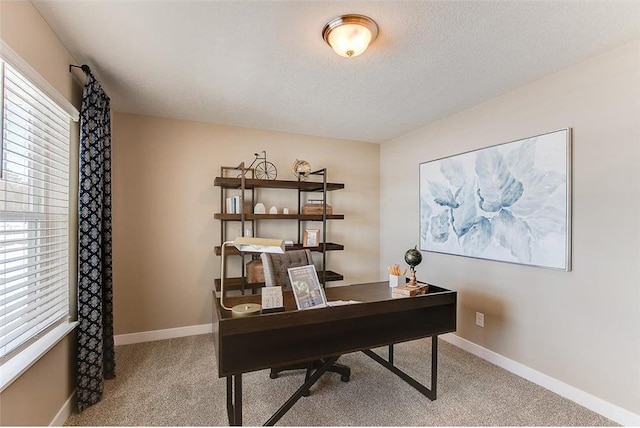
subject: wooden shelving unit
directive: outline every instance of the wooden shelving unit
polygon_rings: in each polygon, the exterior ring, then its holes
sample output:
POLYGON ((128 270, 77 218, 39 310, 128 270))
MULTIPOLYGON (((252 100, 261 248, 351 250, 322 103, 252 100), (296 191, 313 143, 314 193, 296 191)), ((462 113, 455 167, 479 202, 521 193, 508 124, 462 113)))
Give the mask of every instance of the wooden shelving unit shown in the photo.
MULTIPOLYGON (((309 181, 293 180, 264 180, 246 177, 252 173, 241 164, 237 167, 222 167, 220 176, 215 178, 214 185, 221 188, 220 199, 220 212, 214 214, 214 218, 220 221, 221 243, 213 249, 216 255, 221 256, 221 246, 223 242, 236 237, 227 235, 227 222, 240 222, 240 229, 244 237, 246 223, 251 223, 251 231, 256 231, 257 223, 262 220, 298 221, 298 238, 292 247, 287 247, 288 250, 308 249, 322 254, 322 264, 318 272, 319 280, 323 285, 331 281, 338 281, 344 279, 343 275, 327 269, 327 252, 344 250, 344 245, 327 241, 327 221, 345 219, 343 214, 327 214, 327 192, 344 189, 344 183, 330 183, 326 181, 327 173, 326 169, 317 170, 310 173, 309 181), (261 189, 274 189, 293 190, 297 191, 298 203, 296 214, 255 214, 251 211, 247 212, 256 203, 255 192, 261 189), (318 246, 306 247, 302 246, 302 235, 305 228, 306 222, 321 222, 321 242, 318 246), (320 193, 323 204, 322 214, 302 214, 302 198, 304 194, 310 192, 320 193), (226 204, 227 190, 240 190, 240 213, 234 214, 224 212, 226 204), (225 177, 225 173, 230 173, 236 177, 225 177)), ((254 292, 265 283, 247 283, 245 269, 245 254, 239 252, 235 247, 227 246, 225 250, 225 259, 221 263, 226 263, 230 256, 239 256, 241 261, 241 277, 225 278, 225 290, 241 290, 243 294, 248 289, 254 292)), ((220 288, 220 279, 215 279, 216 290, 220 288)))

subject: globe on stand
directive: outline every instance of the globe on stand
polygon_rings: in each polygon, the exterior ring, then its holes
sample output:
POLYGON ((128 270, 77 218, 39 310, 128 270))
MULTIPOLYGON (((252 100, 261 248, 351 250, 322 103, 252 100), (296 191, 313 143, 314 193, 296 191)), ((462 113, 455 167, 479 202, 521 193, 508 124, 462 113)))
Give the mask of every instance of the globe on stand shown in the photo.
POLYGON ((406 263, 410 266, 411 273, 410 282, 406 285, 413 286, 417 286, 417 282, 415 272, 415 267, 420 264, 422 260, 422 253, 418 250, 416 245, 414 249, 410 249, 405 252, 404 258, 406 263))

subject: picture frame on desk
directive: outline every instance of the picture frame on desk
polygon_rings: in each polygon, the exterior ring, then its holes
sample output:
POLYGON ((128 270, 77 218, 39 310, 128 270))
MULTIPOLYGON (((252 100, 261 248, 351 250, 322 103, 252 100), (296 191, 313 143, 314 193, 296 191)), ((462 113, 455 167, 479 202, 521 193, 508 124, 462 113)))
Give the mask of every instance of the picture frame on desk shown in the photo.
POLYGON ((327 300, 318 278, 314 264, 304 266, 289 268, 288 273, 296 303, 298 309, 307 309, 323 307, 327 307, 327 300))
POLYGON ((319 238, 320 230, 318 229, 305 229, 303 239, 303 247, 314 247, 319 245, 319 238))

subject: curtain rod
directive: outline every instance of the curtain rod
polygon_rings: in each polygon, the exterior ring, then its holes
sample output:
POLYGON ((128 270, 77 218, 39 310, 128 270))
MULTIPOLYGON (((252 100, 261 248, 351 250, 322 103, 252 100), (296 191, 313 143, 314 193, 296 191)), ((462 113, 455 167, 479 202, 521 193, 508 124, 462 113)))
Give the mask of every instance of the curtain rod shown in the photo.
POLYGON ((81 68, 84 73, 89 74, 91 73, 90 67, 88 65, 84 64, 80 65, 76 65, 70 64, 69 67, 69 72, 73 71, 72 70, 72 68, 81 68))

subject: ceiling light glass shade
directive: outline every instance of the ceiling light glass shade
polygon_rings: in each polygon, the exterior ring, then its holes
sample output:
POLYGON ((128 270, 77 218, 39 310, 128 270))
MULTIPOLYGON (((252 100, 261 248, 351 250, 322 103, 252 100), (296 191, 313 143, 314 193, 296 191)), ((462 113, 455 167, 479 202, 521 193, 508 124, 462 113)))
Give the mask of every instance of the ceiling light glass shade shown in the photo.
POLYGON ((370 43, 374 41, 378 34, 378 26, 372 19, 362 15, 343 15, 332 20, 326 24, 323 30, 323 38, 332 48, 337 54, 343 57, 355 57, 361 54, 366 50, 370 43))

